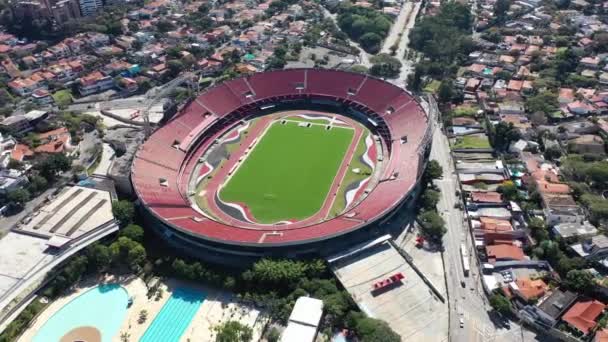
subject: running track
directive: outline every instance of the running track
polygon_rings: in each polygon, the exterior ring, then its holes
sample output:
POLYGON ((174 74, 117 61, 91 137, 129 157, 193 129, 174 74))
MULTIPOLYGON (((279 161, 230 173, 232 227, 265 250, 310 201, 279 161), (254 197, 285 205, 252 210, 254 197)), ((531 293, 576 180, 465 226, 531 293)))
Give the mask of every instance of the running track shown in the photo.
MULTIPOLYGON (((271 122, 281 117, 290 116, 303 113, 301 111, 291 111, 287 112, 281 112, 280 115, 269 115, 261 117, 260 120, 250 132, 247 137, 240 142, 239 148, 232 153, 227 161, 223 163, 220 169, 206 186, 207 190, 204 194, 210 210, 219 220, 228 224, 250 229, 260 230, 260 223, 251 223, 236 219, 223 211, 216 202, 215 195, 227 178, 230 171, 257 137, 258 138, 267 129, 271 122)), ((327 218, 335 201, 337 193, 341 185, 357 147, 359 140, 363 137, 364 130, 354 120, 340 115, 340 120, 346 121, 355 131, 350 145, 343 158, 342 163, 334 179, 321 208, 317 213, 310 217, 290 224, 282 225, 273 225, 279 229, 282 227, 289 229, 299 228, 322 221, 327 218)), ((335 114, 307 110, 308 113, 330 116, 335 114)))

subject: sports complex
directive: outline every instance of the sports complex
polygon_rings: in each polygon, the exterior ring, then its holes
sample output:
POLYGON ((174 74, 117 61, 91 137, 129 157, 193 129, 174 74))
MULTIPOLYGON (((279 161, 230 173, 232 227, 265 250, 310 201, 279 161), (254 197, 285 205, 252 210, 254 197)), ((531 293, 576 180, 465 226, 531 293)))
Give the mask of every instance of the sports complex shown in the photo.
POLYGON ((430 120, 418 101, 403 89, 368 75, 325 69, 293 69, 258 73, 220 83, 208 89, 189 103, 144 143, 137 152, 132 167, 131 180, 149 225, 173 246, 196 256, 226 263, 237 262, 244 257, 278 256, 299 257, 331 253, 379 232, 380 224, 411 198, 424 166, 430 140, 430 120))

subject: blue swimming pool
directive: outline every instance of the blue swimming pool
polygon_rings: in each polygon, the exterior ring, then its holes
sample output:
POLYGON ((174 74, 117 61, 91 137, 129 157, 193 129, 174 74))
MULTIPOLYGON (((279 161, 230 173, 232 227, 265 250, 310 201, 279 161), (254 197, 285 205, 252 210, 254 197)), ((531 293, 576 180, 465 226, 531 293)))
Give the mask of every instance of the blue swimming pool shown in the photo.
POLYGON ((156 342, 160 341, 167 342, 179 341, 196 313, 204 301, 206 294, 202 292, 186 288, 178 288, 173 291, 171 296, 154 319, 139 342, 156 342))
POLYGON ((101 332, 102 342, 110 342, 113 336, 117 334, 124 319, 127 311, 128 293, 124 288, 117 284, 107 284, 98 286, 85 292, 74 299, 64 306, 47 321, 38 332, 34 339, 34 342, 42 342, 57 341, 72 329, 83 326, 92 326, 96 328, 101 332))

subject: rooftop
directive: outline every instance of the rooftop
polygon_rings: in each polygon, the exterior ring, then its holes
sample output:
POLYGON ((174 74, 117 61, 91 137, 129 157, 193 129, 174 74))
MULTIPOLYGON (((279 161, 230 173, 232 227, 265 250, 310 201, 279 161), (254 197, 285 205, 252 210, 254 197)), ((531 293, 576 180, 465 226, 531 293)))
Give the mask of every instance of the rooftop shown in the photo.
POLYGON ((65 190, 56 198, 48 204, 35 212, 29 222, 19 227, 17 231, 22 231, 37 236, 49 239, 55 236, 66 237, 70 239, 74 239, 112 220, 113 216, 111 208, 111 200, 109 192, 79 186, 75 186, 65 190))
POLYGON ((489 259, 501 259, 520 260, 524 260, 525 256, 522 249, 520 247, 513 245, 502 244, 500 245, 492 245, 486 246, 487 255, 489 259))
POLYGON ((595 327, 597 318, 601 315, 606 306, 606 305, 596 300, 582 300, 575 303, 564 315, 562 319, 569 324, 585 334, 589 333, 590 330, 595 327))
POLYGON ((538 305, 540 309, 550 316, 554 319, 558 319, 565 310, 569 308, 578 296, 576 293, 568 291, 564 291, 557 289, 552 292, 547 298, 538 305))

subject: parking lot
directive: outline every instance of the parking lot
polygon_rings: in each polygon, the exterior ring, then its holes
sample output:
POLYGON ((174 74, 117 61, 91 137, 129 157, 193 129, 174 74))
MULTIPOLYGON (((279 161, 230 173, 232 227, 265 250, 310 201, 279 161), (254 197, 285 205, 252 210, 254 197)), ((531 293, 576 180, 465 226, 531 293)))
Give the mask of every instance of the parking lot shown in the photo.
POLYGON ((387 241, 374 246, 366 248, 329 263, 338 278, 351 295, 361 310, 365 312, 370 316, 384 320, 405 340, 412 341, 447 341, 448 323, 448 309, 447 304, 442 303, 403 258, 387 241), (374 284, 399 273, 403 275, 404 279, 379 291, 372 291, 374 284))

